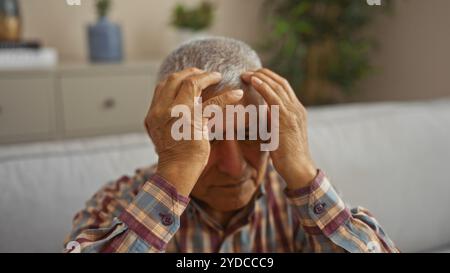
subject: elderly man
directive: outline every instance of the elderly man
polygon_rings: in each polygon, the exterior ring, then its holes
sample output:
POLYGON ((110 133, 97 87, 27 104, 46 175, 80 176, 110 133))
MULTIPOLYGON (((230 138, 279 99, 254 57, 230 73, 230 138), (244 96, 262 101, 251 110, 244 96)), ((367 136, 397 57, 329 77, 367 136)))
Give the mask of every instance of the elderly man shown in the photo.
MULTIPOLYGON (((349 209, 333 188, 323 171, 316 168, 310 155, 308 146, 306 112, 287 81, 272 71, 262 68, 258 55, 248 46, 240 41, 224 38, 208 38, 185 43, 166 58, 160 69, 159 80, 145 123, 159 157, 157 165, 137 171, 133 178, 124 177, 100 190, 75 217, 73 230, 67 241, 78 245, 81 252, 397 252, 396 247, 370 213, 362 208, 349 209), (262 139, 190 139, 174 140, 172 127, 177 120, 170 111, 177 105, 184 105, 193 110, 200 96, 202 100, 201 108, 214 105, 226 111, 228 105, 278 106, 278 120, 267 119, 267 123, 278 128, 278 147, 270 152, 261 150, 262 139)), ((232 135, 239 131, 247 133, 252 121, 246 116, 245 122, 233 128, 217 125, 232 135)), ((208 118, 202 117, 200 123, 190 119, 192 129, 202 132, 211 131, 208 118)))

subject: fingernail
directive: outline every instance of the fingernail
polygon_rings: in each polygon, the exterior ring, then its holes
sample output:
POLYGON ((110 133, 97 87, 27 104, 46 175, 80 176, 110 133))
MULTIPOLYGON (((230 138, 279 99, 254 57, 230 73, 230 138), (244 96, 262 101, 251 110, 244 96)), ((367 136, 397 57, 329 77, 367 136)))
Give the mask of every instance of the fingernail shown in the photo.
POLYGON ((240 90, 235 90, 231 91, 231 94, 230 95, 235 98, 239 98, 240 99, 243 95, 243 90, 238 89, 240 90))
POLYGON ((259 78, 253 77, 252 78, 252 82, 253 82, 258 85, 261 85, 263 83, 259 78))

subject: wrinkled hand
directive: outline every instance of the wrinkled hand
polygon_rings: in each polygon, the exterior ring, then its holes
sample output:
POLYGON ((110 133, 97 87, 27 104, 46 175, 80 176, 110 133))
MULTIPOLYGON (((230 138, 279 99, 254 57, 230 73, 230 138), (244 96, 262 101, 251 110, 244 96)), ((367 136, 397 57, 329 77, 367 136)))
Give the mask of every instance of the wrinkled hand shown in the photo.
MULTIPOLYGON (((155 89, 153 99, 147 115, 145 119, 145 124, 148 133, 154 144, 159 157, 157 170, 157 174, 163 177, 177 189, 179 193, 188 196, 206 165, 210 154, 210 144, 207 138, 202 137, 199 141, 193 138, 194 132, 199 132, 202 136, 208 129, 207 125, 208 119, 204 118, 199 122, 194 120, 194 97, 200 97, 203 90, 212 85, 219 83, 222 78, 220 73, 210 73, 194 68, 189 68, 171 75, 166 79, 160 82, 155 89), (182 140, 178 141, 173 138, 171 134, 172 126, 179 117, 171 117, 171 109, 177 105, 183 105, 187 106, 192 114, 190 121, 192 135, 191 140, 182 140)), ((203 108, 209 105, 217 105, 222 108, 225 108, 227 104, 234 104, 242 98, 243 90, 233 90, 212 98, 202 103, 203 108)))
POLYGON ((267 69, 260 69, 260 70, 247 72, 242 75, 242 79, 247 83, 252 85, 256 91, 262 95, 268 106, 279 105, 279 146, 277 150, 271 152, 271 156, 274 167, 287 183, 288 188, 295 189, 308 186, 317 174, 317 170, 311 158, 309 150, 307 132, 307 112, 296 96, 287 80, 267 69))

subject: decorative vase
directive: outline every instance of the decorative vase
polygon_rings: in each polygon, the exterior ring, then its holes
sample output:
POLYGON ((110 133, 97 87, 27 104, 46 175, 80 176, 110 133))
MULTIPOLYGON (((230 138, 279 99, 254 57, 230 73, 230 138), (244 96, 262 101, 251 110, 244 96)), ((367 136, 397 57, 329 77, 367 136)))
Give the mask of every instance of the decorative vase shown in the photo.
POLYGON ((18 2, 17 0, 0 0, 0 41, 16 42, 20 40, 21 25, 20 18, 20 14, 18 2))
POLYGON ((120 26, 109 21, 107 17, 101 17, 95 25, 89 25, 88 30, 89 50, 91 62, 120 62, 123 58, 123 54, 122 35, 120 26))

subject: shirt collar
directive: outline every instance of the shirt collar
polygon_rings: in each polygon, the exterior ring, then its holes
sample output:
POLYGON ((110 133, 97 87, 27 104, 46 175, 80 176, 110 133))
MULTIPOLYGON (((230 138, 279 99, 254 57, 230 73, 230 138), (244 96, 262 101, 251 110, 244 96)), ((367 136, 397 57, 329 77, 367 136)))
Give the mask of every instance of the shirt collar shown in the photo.
POLYGON ((219 231, 225 232, 229 232, 230 228, 234 230, 243 226, 249 223, 255 212, 257 206, 259 206, 260 199, 266 194, 265 183, 266 185, 266 179, 264 179, 255 192, 252 198, 246 206, 240 210, 231 218, 229 223, 227 227, 223 227, 212 218, 208 214, 197 201, 193 198, 191 198, 190 205, 194 211, 198 213, 201 219, 205 221, 210 226, 219 231))

